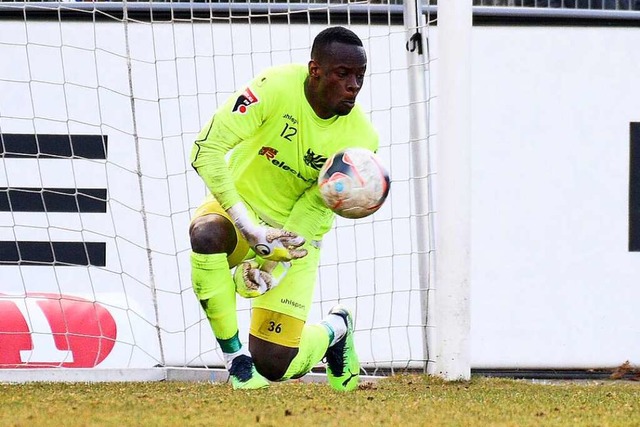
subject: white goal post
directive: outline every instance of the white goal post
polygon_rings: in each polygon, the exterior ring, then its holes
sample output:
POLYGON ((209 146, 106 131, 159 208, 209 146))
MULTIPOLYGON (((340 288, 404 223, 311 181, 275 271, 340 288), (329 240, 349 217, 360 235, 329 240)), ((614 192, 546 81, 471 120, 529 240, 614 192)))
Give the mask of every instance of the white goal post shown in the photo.
MULTIPOLYGON (((437 246, 432 190, 435 168, 430 149, 435 140, 430 112, 434 97, 430 90, 432 61, 428 47, 433 16, 417 2, 396 5, 361 2, 337 3, 124 3, 0 3, 0 207, 0 381, 33 376, 34 368, 56 368, 57 377, 74 379, 73 369, 145 371, 154 368, 221 368, 223 358, 192 291, 190 281, 188 227, 190 217, 205 195, 204 185, 189 165, 189 154, 194 137, 222 101, 257 72, 273 64, 307 61, 313 37, 327 25, 346 25, 362 38, 370 61, 360 101, 381 135, 380 155, 391 171, 392 187, 388 202, 374 216, 358 221, 339 219, 326 239, 310 321, 317 321, 338 301, 353 307, 356 314, 356 344, 366 374, 375 375, 418 370, 457 380, 469 377, 468 320, 467 282, 438 283, 440 290, 458 288, 457 327, 441 330, 439 323, 449 325, 447 312, 437 309, 441 295, 435 293, 437 246)), ((240 331, 247 341, 249 302, 239 299, 240 331)), ((156 378, 142 374, 131 378, 156 378)))

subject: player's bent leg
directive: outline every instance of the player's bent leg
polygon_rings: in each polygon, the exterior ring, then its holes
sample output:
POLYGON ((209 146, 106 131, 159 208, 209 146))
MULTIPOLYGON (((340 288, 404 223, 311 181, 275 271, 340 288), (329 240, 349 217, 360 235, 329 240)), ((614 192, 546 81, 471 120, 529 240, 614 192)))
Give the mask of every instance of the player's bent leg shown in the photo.
POLYGON ((259 372, 272 381, 282 381, 301 377, 310 372, 322 359, 329 343, 329 336, 326 329, 318 323, 304 327, 298 348, 292 348, 268 342, 254 336, 250 336, 250 345, 251 351, 255 356, 255 363, 259 372))
POLYGON ((271 381, 279 381, 303 377, 326 356, 328 365, 327 370, 329 383, 336 390, 352 390, 357 386, 359 378, 359 365, 353 342, 353 326, 349 326, 346 319, 350 319, 350 315, 339 306, 334 308, 321 323, 304 325, 301 320, 274 311, 257 308, 253 310, 249 343, 257 370, 271 381))
POLYGON ((230 275, 227 257, 235 248, 236 242, 233 226, 229 221, 217 214, 211 213, 194 219, 189 230, 192 249, 191 258, 191 276, 193 289, 201 304, 216 337, 231 352, 237 351, 234 337, 238 331, 236 310, 235 287, 230 275), (224 340, 232 340, 229 344, 224 340))
POLYGON ((257 373, 249 353, 242 345, 239 339, 236 306, 235 286, 230 273, 229 257, 237 252, 238 243, 235 229, 228 219, 214 212, 209 212, 195 218, 190 227, 190 237, 192 246, 191 263, 192 283, 194 291, 199 300, 217 340, 223 352, 233 387, 254 389, 269 386, 268 381, 257 373))
POLYGON ((251 326, 250 345, 259 371, 268 378, 282 380, 301 377, 307 373, 326 355, 328 365, 327 370, 329 382, 334 389, 346 391, 354 389, 358 386, 360 367, 353 341, 353 324, 352 315, 340 305, 336 307, 318 324, 305 325, 312 299, 319 260, 319 250, 312 246, 307 246, 310 250, 306 257, 293 262, 291 268, 279 286, 254 299, 251 326))

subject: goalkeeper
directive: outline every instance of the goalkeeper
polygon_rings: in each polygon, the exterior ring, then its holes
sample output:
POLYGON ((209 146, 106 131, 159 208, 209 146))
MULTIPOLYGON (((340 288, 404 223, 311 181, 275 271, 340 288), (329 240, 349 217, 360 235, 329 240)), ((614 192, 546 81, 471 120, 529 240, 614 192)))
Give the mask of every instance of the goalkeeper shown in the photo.
POLYGON ((197 210, 190 226, 192 285, 223 353, 233 387, 247 389, 267 387, 270 382, 302 377, 326 356, 328 381, 337 390, 352 390, 358 386, 360 366, 353 342, 353 320, 350 311, 338 304, 319 324, 306 324, 316 283, 322 237, 332 226, 335 214, 322 202, 317 183, 320 168, 331 154, 348 147, 361 147, 376 151, 379 137, 355 100, 363 84, 367 60, 362 42, 356 34, 344 27, 329 27, 314 38, 309 65, 290 64, 267 69, 225 102, 198 136, 192 151, 192 165, 212 193, 197 210), (253 299, 248 350, 239 339, 236 307, 236 293, 253 299))

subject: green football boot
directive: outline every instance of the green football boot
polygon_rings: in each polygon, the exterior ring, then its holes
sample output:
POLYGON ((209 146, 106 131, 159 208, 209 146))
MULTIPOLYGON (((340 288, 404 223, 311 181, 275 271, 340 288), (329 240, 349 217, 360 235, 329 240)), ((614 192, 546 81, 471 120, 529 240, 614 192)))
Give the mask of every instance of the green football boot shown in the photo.
POLYGON ((350 391, 356 389, 358 385, 360 376, 360 363, 355 349, 353 336, 354 332, 353 318, 349 310, 345 306, 337 305, 330 310, 329 314, 335 314, 341 316, 344 320, 347 327, 347 333, 336 343, 327 349, 325 356, 327 364, 327 373, 328 381, 332 388, 339 391, 350 391))
POLYGON ((233 389, 258 389, 267 387, 270 385, 269 381, 260 374, 256 370, 251 357, 244 355, 239 355, 233 359, 229 372, 230 377, 233 389))

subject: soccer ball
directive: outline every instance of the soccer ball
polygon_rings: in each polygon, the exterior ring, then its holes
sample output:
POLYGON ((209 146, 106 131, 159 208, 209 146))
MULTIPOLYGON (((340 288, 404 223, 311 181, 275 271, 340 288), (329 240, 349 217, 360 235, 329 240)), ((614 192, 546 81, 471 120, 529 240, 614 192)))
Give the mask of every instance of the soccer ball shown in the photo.
POLYGON ((318 184, 321 195, 327 207, 340 216, 352 219, 362 218, 371 215, 379 209, 386 199, 390 188, 389 174, 375 153, 369 150, 361 148, 350 148, 336 153, 328 159, 321 169, 318 178, 318 184))

